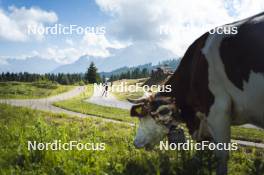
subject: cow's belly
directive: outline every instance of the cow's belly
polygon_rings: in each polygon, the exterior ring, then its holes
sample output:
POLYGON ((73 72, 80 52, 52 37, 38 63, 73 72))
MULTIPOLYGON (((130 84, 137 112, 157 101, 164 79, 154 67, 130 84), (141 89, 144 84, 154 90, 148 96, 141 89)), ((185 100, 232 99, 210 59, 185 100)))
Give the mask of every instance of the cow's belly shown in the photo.
POLYGON ((231 109, 232 124, 237 124, 237 125, 249 123, 256 125, 260 127, 264 128, 264 73, 255 73, 251 71, 248 82, 244 81, 243 86, 243 90, 237 88, 227 77, 223 63, 220 57, 219 50, 220 44, 222 40, 225 36, 221 35, 211 35, 207 40, 207 45, 203 48, 203 52, 206 56, 209 66, 208 65, 209 79, 209 89, 213 94, 216 99, 222 96, 230 96, 232 104, 231 109))
POLYGON ((238 124, 251 123, 261 127, 264 128, 264 74, 262 73, 257 73, 251 72, 250 75, 249 80, 248 82, 244 81, 243 86, 243 90, 238 89, 234 85, 231 88, 232 84, 228 83, 225 85, 227 85, 226 89, 230 95, 232 99, 233 106, 232 107, 232 118, 233 124, 238 124))

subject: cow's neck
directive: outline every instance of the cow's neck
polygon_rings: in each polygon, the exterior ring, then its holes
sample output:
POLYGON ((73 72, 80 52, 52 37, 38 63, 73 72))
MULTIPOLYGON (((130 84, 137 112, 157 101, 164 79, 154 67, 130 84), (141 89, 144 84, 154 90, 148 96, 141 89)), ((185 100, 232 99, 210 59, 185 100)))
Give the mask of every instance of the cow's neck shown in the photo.
MULTIPOLYGON (((208 64, 203 53, 202 54, 202 49, 206 42, 208 36, 208 32, 195 41, 188 49, 185 54, 180 63, 180 64, 175 72, 164 85, 171 85, 171 92, 164 92, 160 94, 163 96, 167 96, 176 98, 176 102, 179 107, 191 106, 195 108, 201 108, 201 103, 204 103, 204 101, 208 100, 209 96, 211 95, 208 88, 208 64), (203 96, 205 96, 205 100, 203 96)), ((206 109, 202 109, 201 113, 202 112, 207 113, 206 109)))
MULTIPOLYGON (((208 36, 208 32, 198 39, 189 47, 181 61, 180 64, 175 72, 165 84, 167 85, 171 85, 172 91, 170 92, 164 92, 159 95, 173 97, 176 101, 177 107, 181 109, 182 113, 182 117, 185 121, 187 125, 193 125, 195 120, 199 120, 195 117, 195 113, 199 111, 207 115, 209 113, 209 109, 212 104, 214 100, 212 93, 209 91, 208 82, 208 64, 202 52, 202 48, 203 48, 206 42, 208 36)), ((189 129, 196 126, 189 126, 189 129)))

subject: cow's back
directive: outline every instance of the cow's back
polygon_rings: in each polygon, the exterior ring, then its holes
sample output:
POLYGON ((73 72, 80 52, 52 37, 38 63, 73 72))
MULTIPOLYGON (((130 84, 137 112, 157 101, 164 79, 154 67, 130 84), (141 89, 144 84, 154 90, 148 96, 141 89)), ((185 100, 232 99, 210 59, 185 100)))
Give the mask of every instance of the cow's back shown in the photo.
POLYGON ((235 84, 235 86, 242 90, 243 88, 243 81, 248 81, 251 70, 256 73, 264 73, 264 15, 260 15, 249 19, 241 23, 234 23, 234 26, 238 27, 238 33, 235 35, 227 35, 222 41, 220 48, 220 55, 222 60, 225 67, 225 70, 229 79, 235 84))

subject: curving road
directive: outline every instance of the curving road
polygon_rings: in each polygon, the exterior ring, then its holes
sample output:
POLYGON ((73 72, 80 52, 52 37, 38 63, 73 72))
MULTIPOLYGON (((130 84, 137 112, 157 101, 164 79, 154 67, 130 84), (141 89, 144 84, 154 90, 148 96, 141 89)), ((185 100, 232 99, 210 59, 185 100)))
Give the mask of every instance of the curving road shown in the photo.
MULTIPOLYGON (((86 88, 85 86, 78 86, 72 90, 69 91, 55 96, 45 98, 37 99, 0 99, 0 103, 8 104, 10 105, 17 106, 26 107, 37 110, 52 112, 57 113, 62 113, 79 117, 85 117, 96 118, 98 119, 99 117, 94 116, 68 110, 57 107, 52 105, 52 103, 65 100, 70 99, 84 92, 85 92, 86 88)), ((120 123, 120 121, 118 121, 110 119, 100 118, 101 119, 105 121, 120 123)))
POLYGON ((119 108, 124 109, 129 109, 131 108, 133 104, 129 102, 125 101, 121 101, 117 99, 116 98, 116 97, 109 92, 108 92, 107 96, 102 96, 104 89, 105 88, 95 87, 94 88, 94 92, 92 97, 86 100, 85 101, 96 104, 104 106, 119 108))
POLYGON ((55 107, 51 104, 58 101, 66 100, 78 95, 83 92, 85 91, 85 86, 79 86, 70 91, 54 96, 45 98, 37 99, 0 99, 0 103, 10 104, 11 105, 16 106, 20 106, 29 107, 33 109, 48 111, 58 112, 60 111, 57 111, 56 107, 55 107))

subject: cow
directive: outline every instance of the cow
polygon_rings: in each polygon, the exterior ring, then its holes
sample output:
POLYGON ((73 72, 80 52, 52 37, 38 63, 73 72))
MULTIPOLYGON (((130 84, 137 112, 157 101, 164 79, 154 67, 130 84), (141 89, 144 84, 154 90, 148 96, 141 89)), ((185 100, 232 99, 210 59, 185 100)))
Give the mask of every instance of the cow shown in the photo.
MULTIPOLYGON (((240 125, 250 123, 259 127, 264 128, 264 26, 264 13, 263 13, 229 24, 223 25, 222 28, 229 27, 237 27, 237 34, 223 34, 206 32, 191 44, 183 56, 179 65, 175 72, 167 81, 164 85, 171 85, 171 92, 160 92, 148 98, 144 98, 130 101, 136 103, 131 109, 131 116, 137 116, 140 120, 139 127, 133 144, 138 148, 145 147, 151 147, 160 141, 170 132, 170 128, 176 126, 181 122, 185 123, 193 139, 197 141, 207 140, 211 140, 216 143, 230 143, 230 129, 231 125, 240 125)), ((219 161, 217 171, 218 174, 227 174, 228 151, 218 149, 215 153, 219 161)))

